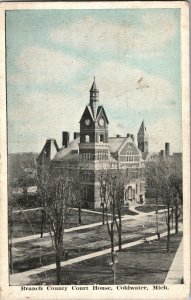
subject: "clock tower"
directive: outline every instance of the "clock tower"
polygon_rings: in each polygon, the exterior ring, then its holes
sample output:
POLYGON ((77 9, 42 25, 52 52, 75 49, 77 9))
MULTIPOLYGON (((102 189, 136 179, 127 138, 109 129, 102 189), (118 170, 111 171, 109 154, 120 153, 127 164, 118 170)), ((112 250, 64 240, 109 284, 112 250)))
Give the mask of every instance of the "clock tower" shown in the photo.
POLYGON ((94 76, 94 80, 90 90, 90 102, 86 107, 80 121, 80 138, 79 151, 82 155, 84 159, 91 160, 108 160, 109 158, 108 130, 108 125, 109 123, 103 106, 99 105, 99 91, 96 86, 95 78, 94 76))

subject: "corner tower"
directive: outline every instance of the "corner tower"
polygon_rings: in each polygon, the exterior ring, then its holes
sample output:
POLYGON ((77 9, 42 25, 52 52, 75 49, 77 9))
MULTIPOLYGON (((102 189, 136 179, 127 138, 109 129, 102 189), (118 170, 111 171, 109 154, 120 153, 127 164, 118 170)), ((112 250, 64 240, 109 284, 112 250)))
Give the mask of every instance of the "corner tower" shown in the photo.
POLYGON ((137 135, 137 139, 138 145, 139 150, 143 153, 148 153, 148 145, 149 139, 146 127, 144 121, 145 120, 143 120, 137 135))
POLYGON ((83 156, 85 158, 89 160, 108 160, 109 156, 108 132, 108 126, 109 122, 103 106, 99 105, 99 91, 96 85, 95 78, 94 76, 94 80, 90 90, 90 100, 84 111, 80 120, 80 138, 79 151, 83 156))

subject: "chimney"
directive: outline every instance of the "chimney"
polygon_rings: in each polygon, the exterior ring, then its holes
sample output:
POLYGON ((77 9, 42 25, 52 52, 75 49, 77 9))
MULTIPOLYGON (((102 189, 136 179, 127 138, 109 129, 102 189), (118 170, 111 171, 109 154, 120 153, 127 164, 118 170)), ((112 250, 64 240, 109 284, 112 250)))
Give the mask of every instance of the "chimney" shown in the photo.
POLYGON ((62 146, 66 146, 64 147, 67 148, 69 143, 69 134, 70 136, 69 132, 65 131, 63 131, 62 134, 62 146))
POLYGON ((74 132, 74 140, 78 138, 79 136, 80 138, 80 132, 74 132))
POLYGON ((131 137, 131 134, 129 133, 127 133, 127 138, 131 137))
POLYGON ((131 137, 133 141, 135 140, 135 136, 132 134, 131 133, 131 137))
POLYGON ((168 157, 170 154, 170 144, 169 143, 165 143, 165 157, 168 157))
POLYGON ((166 156, 164 155, 164 153, 165 155, 164 150, 160 150, 160 156, 163 158, 166 156))
POLYGON ((117 134, 116 136, 117 138, 121 137, 121 135, 117 134))

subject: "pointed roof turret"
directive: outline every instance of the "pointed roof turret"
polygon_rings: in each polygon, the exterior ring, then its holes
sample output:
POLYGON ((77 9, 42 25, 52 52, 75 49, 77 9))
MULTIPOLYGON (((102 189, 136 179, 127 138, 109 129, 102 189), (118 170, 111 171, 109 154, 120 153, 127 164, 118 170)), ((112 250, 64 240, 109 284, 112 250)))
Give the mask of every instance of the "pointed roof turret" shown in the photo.
POLYGON ((95 91, 99 91, 96 86, 95 77, 94 75, 94 80, 91 87, 90 92, 95 91))
POLYGON ((94 80, 90 90, 90 105, 94 118, 96 117, 97 108, 97 104, 99 101, 99 91, 96 86, 95 77, 94 75, 94 80))
POLYGON ((148 135, 144 120, 143 120, 140 127, 138 132, 138 136, 142 136, 146 139, 148 139, 148 135))

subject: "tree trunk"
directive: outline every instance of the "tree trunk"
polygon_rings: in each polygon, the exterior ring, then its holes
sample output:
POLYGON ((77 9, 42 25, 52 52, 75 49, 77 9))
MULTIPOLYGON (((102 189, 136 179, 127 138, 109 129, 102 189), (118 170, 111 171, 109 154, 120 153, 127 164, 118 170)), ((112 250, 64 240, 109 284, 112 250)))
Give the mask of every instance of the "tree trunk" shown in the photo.
POLYGON ((158 239, 159 241, 160 239, 160 235, 158 225, 158 198, 156 198, 156 228, 158 239))
POLYGON ((79 224, 82 224, 81 215, 81 204, 79 204, 78 214, 79 218, 79 224))
POLYGON ((113 278, 113 283, 115 286, 116 282, 116 263, 115 258, 115 254, 113 251, 112 256, 112 260, 113 266, 112 264, 113 278))
POLYGON ((114 251, 114 220, 111 224, 111 254, 112 266, 113 280, 113 284, 115 284, 115 266, 114 251))
POLYGON ((41 226, 40 237, 42 238, 43 237, 44 225, 44 212, 45 211, 41 210, 41 226))
POLYGON ((27 187, 24 187, 23 190, 24 197, 26 201, 27 205, 28 208, 28 194, 27 187))
POLYGON ((57 281, 57 285, 60 285, 61 283, 61 269, 60 256, 58 253, 56 256, 56 273, 57 281))
POLYGON ((112 256, 113 258, 114 246, 114 222, 112 222, 111 225, 111 250, 112 256))
POLYGON ((102 223, 104 226, 105 222, 105 207, 103 202, 102 218, 102 223))
POLYGON ((121 238, 122 226, 121 215, 119 212, 119 222, 118 237, 118 243, 119 251, 123 250, 122 249, 122 236, 121 238))
POLYGON ((171 228, 172 230, 174 226, 174 208, 172 208, 171 211, 172 216, 172 220, 171 225, 172 223, 171 228))
POLYGON ((168 203, 167 208, 167 214, 168 212, 167 219, 167 253, 170 253, 170 206, 168 203))
POLYGON ((175 232, 177 235, 178 231, 178 217, 179 219, 178 214, 178 203, 176 203, 175 208, 175 232))

